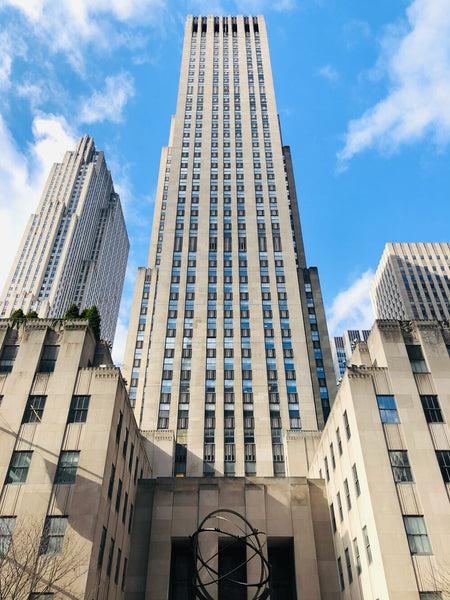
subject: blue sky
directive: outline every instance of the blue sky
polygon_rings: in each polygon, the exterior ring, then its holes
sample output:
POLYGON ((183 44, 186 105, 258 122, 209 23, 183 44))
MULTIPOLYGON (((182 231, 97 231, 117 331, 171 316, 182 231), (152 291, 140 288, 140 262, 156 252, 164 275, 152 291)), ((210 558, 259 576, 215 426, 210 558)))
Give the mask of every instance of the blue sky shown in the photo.
POLYGON ((291 145, 308 263, 318 266, 331 333, 336 335, 348 327, 369 327, 373 319, 367 290, 386 241, 447 241, 450 210, 450 0, 225 0, 221 1, 177 0, 0 0, 0 246, 3 258, 0 265, 0 286, 6 277, 28 216, 35 209, 50 167, 85 132, 93 136, 98 149, 103 149, 124 207, 131 244, 131 251, 114 354, 121 361, 136 268, 146 264, 161 147, 167 143, 171 115, 175 110, 185 16, 189 14, 264 14, 267 22, 275 87, 284 143, 291 145))

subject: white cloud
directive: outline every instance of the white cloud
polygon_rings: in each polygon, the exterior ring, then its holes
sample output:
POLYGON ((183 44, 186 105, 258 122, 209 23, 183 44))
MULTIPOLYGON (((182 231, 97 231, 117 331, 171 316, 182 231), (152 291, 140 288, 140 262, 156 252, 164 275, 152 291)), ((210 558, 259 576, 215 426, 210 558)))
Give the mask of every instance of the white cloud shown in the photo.
POLYGON ((25 154, 19 151, 8 128, 2 116, 0 114, 0 221, 1 225, 0 248, 0 254, 3 258, 0 262, 0 290, 2 289, 24 229, 30 214, 35 210, 51 165, 56 161, 60 161, 63 157, 65 151, 74 146, 74 138, 63 118, 52 115, 42 115, 36 117, 33 122, 33 130, 34 140, 25 154))
POLYGON ((96 92, 89 98, 84 101, 79 120, 84 123, 100 122, 108 119, 116 124, 122 120, 122 113, 125 106, 128 101, 134 94, 134 82, 129 73, 123 72, 115 76, 107 77, 105 81, 106 84, 104 92, 96 92))
POLYGON ((339 77, 339 73, 332 65, 328 64, 319 69, 319 74, 321 75, 330 81, 336 81, 339 77))
POLYGON ((408 27, 406 33, 403 27, 390 28, 382 43, 383 49, 378 65, 389 77, 389 91, 386 97, 364 113, 362 117, 349 123, 343 150, 338 155, 339 162, 344 163, 363 150, 373 147, 390 152, 397 150, 401 145, 413 142, 431 133, 438 145, 447 144, 450 139, 450 0, 414 0, 407 10, 408 27))
POLYGON ((374 321, 374 316, 369 293, 371 284, 375 273, 370 269, 365 272, 346 289, 341 291, 335 298, 331 306, 327 308, 328 320, 328 324, 330 336, 340 336, 345 329, 370 329, 374 321))

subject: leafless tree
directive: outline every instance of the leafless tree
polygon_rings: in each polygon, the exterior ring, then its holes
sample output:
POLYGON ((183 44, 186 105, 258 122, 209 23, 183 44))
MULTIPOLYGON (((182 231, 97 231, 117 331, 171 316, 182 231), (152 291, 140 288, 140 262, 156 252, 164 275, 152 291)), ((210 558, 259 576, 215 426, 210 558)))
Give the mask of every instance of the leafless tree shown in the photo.
POLYGON ((59 541, 55 544, 52 537, 41 520, 30 518, 17 523, 15 527, 12 521, 8 531, 8 523, 4 519, 0 532, 0 600, 26 600, 37 598, 42 594, 42 598, 46 598, 45 594, 55 594, 55 598, 63 598, 69 600, 80 600, 85 596, 76 584, 79 577, 86 573, 88 559, 83 548, 83 543, 77 540, 72 531, 64 532, 60 542, 61 548, 58 547, 59 541))

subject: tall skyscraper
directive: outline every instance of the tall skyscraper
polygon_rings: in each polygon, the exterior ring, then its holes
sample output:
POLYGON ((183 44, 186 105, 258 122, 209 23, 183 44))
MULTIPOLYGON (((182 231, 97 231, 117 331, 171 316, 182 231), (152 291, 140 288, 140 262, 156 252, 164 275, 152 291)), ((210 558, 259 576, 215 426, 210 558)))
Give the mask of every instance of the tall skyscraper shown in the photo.
POLYGON ((281 141, 264 17, 189 17, 186 25, 176 114, 172 120, 168 147, 163 147, 148 265, 138 271, 124 365, 139 426, 150 435, 158 451, 156 475, 247 475, 272 476, 292 473, 285 451, 287 431, 322 429, 329 411, 335 385, 332 362, 317 270, 306 265, 290 151, 281 141))
POLYGON ((66 152, 63 162, 54 164, 49 176, 36 213, 31 215, 0 299, 0 314, 2 318, 9 317, 12 311, 20 308, 26 311, 35 310, 40 317, 63 317, 70 304, 75 303, 82 309, 96 304, 101 316, 101 334, 103 339, 113 341, 115 332, 129 249, 129 243, 119 196, 115 191, 110 172, 107 168, 103 152, 96 150, 93 139, 86 134, 78 143, 75 151, 66 152))
POLYGON ((370 330, 345 330, 342 336, 336 336, 330 339, 334 368, 337 380, 343 377, 346 366, 349 362, 355 347, 355 343, 359 341, 366 341, 370 333, 370 330))
POLYGON ((388 243, 386 245, 371 287, 371 296, 376 318, 405 320, 418 319, 446 320, 450 318, 450 243, 388 243))

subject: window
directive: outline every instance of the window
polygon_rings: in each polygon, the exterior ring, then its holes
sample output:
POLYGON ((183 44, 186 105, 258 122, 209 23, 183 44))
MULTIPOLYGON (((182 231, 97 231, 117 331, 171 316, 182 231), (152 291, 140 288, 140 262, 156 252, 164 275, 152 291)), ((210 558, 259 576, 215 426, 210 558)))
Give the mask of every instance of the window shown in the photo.
POLYGON ((15 524, 16 518, 15 516, 0 516, 0 557, 4 557, 8 552, 12 540, 12 536, 15 524))
POLYGON ((409 546, 411 554, 431 554, 431 549, 425 525, 423 516, 403 516, 409 546))
POLYGON ((340 519, 341 523, 343 520, 343 514, 341 498, 340 493, 339 491, 337 494, 337 502, 340 519))
POLYGON ((399 423, 399 419, 393 395, 378 395, 376 397, 380 413, 381 423, 399 423))
POLYGON ((5 345, 1 353, 0 358, 0 372, 4 373, 8 373, 12 371, 13 366, 19 347, 18 345, 5 345))
POLYGON ((107 530, 106 527, 103 527, 102 532, 99 548, 98 561, 98 566, 101 567, 103 560, 106 543, 107 530))
POLYGON ((123 414, 124 413, 120 412, 116 431, 116 443, 119 443, 122 428, 123 420, 123 414))
POLYGON ((413 373, 420 373, 429 372, 423 355, 421 345, 406 345, 406 349, 413 373))
POLYGON ((351 503, 351 498, 349 488, 348 481, 346 478, 344 481, 344 487, 346 498, 347 506, 348 510, 350 510, 352 506, 351 503))
POLYGON ((350 585, 353 581, 353 576, 352 572, 350 556, 348 548, 345 548, 345 557, 347 572, 349 583, 350 585))
POLYGON ((340 585, 342 592, 345 588, 345 585, 343 572, 341 559, 342 558, 338 557, 337 562, 339 575, 340 585))
POLYGON ((434 592, 419 592, 419 596, 420 600, 442 600, 442 593, 433 591, 434 592))
POLYGON ((116 564, 114 579, 114 581, 117 585, 119 578, 120 568, 121 560, 121 556, 122 552, 120 548, 118 550, 116 564))
POLYGON ((33 395, 29 396, 22 420, 22 423, 34 423, 41 422, 46 400, 46 396, 38 396, 33 395))
POLYGON ((116 469, 114 463, 111 467, 111 471, 108 489, 108 496, 111 500, 113 490, 115 475, 115 471, 116 469))
POLYGON ((362 530, 363 534, 364 544, 365 544, 368 563, 371 564, 373 559, 371 549, 370 542, 367 529, 367 526, 364 526, 362 530))
POLYGON ((360 574, 362 570, 360 556, 357 538, 354 538, 353 542, 353 546, 354 550, 356 567, 357 572, 358 576, 360 574))
POLYGON ((44 345, 40 361, 38 368, 38 372, 53 372, 54 370, 59 351, 59 346, 55 345, 44 345))
POLYGON ((348 417, 347 412, 348 411, 344 411, 343 415, 345 428, 346 432, 347 439, 350 439, 351 435, 351 431, 350 429, 348 417))
POLYGON ((16 483, 25 483, 27 478, 28 472, 30 466, 32 455, 32 451, 15 451, 12 455, 6 479, 5 484, 16 483))
POLYGON ((407 451, 399 450, 389 451, 389 457, 395 482, 400 483, 413 482, 412 472, 407 455, 407 451))
POLYGON ((68 520, 67 516, 59 517, 61 516, 47 516, 45 521, 43 534, 41 539, 40 554, 58 554, 62 552, 63 542, 68 520))
POLYGON ((121 588, 123 592, 125 590, 125 586, 127 569, 128 559, 126 558, 124 558, 124 562, 122 575, 121 588))
POLYGON ((334 506, 332 502, 330 505, 330 508, 331 520, 333 531, 334 532, 336 532, 337 529, 335 515, 334 506))
POLYGON ((352 473, 353 475, 355 488, 357 496, 359 497, 361 493, 359 481, 356 464, 353 464, 352 469, 352 473))
POLYGON ((326 476, 327 483, 328 482, 330 481, 329 473, 328 460, 326 456, 324 459, 325 472, 326 476))
POLYGON ((126 457, 128 444, 129 438, 129 429, 127 428, 126 427, 125 434, 123 445, 123 455, 124 459, 126 457))
POLYGON ((128 533, 131 533, 131 530, 133 521, 134 507, 133 503, 131 503, 130 508, 128 526, 128 533))
POLYGON ((82 423, 86 422, 88 409, 89 407, 90 396, 86 395, 74 395, 72 398, 68 418, 68 423, 82 423))
POLYGON ((123 509, 122 516, 122 523, 125 523, 127 510, 128 503, 128 499, 129 497, 127 492, 125 492, 123 509))
POLYGON ((425 416, 427 423, 440 423, 444 422, 442 413, 437 395, 421 395, 420 397, 425 416))
POLYGON ((123 484, 121 479, 119 479, 118 484, 116 497, 115 510, 118 511, 119 511, 121 499, 122 486, 123 484))
POLYGON ((335 457, 333 444, 331 442, 330 447, 330 451, 332 466, 334 470, 336 466, 335 457))
POLYGON ((107 576, 110 576, 112 567, 113 557, 114 552, 115 540, 111 538, 109 550, 107 566, 106 572, 107 576))
POLYGON ((343 451, 342 446, 342 442, 340 434, 340 431, 339 426, 336 431, 337 442, 338 446, 339 454, 342 455, 343 451))
POLYGON ((60 455, 55 477, 55 484, 70 484, 75 483, 76 475, 79 459, 80 451, 62 451, 60 455))
POLYGON ((441 472, 443 479, 445 483, 450 483, 450 450, 437 450, 436 455, 441 472))
POLYGON ((54 593, 44 592, 43 593, 37 592, 33 592, 28 596, 28 600, 52 600, 54 597, 54 593))

